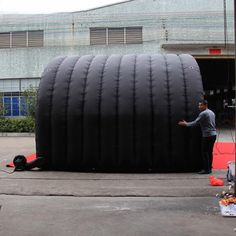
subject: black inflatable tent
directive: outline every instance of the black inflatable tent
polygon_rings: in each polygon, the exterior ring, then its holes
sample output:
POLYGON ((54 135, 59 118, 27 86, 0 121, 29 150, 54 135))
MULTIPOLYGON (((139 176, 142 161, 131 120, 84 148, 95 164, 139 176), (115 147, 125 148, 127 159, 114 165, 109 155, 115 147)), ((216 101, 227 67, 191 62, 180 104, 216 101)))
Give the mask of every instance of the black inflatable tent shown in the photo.
POLYGON ((81 171, 145 172, 185 172, 198 170, 200 165, 200 138, 199 129, 191 128, 183 128, 177 125, 178 121, 182 119, 190 120, 195 118, 198 114, 198 101, 203 98, 203 88, 199 68, 194 58, 187 54, 179 55, 170 54, 166 55, 114 55, 108 56, 100 55, 94 56, 90 55, 69 57, 59 57, 50 62, 43 73, 38 93, 38 102, 36 114, 36 141, 37 157, 45 157, 46 163, 44 167, 48 169, 58 170, 81 171))

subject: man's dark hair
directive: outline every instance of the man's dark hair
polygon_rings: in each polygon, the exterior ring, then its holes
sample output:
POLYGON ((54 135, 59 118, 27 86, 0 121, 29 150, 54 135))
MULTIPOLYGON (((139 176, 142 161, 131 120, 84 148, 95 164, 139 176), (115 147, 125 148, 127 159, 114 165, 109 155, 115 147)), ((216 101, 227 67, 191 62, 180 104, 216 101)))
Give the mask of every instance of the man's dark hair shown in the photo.
POLYGON ((206 100, 201 100, 198 102, 204 105, 208 105, 208 101, 206 100))

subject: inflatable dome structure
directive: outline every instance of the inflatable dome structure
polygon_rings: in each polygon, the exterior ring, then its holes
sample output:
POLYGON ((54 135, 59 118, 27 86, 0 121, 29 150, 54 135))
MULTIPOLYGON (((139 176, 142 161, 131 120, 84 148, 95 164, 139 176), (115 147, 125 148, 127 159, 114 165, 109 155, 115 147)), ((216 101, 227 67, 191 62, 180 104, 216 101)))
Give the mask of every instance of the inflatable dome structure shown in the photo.
POLYGON ((50 62, 43 73, 38 92, 38 101, 36 115, 36 149, 37 157, 45 157, 46 163, 44 167, 53 170, 82 171, 120 172, 189 172, 198 170, 200 166, 200 136, 198 128, 183 128, 178 125, 178 121, 184 119, 188 121, 196 118, 198 114, 198 103, 203 97, 203 88, 199 68, 194 58, 189 55, 113 55, 109 56, 101 55, 95 56, 91 55, 68 57, 59 57, 50 62))

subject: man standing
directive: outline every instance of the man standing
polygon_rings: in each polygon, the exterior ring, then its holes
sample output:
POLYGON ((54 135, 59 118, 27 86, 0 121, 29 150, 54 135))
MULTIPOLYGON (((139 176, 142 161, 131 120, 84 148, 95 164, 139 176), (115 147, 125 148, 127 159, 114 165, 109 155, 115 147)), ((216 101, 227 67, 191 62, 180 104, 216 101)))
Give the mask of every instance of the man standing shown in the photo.
POLYGON ((179 125, 189 127, 200 125, 202 133, 201 151, 202 155, 203 169, 199 172, 197 173, 202 174, 208 174, 212 172, 212 168, 213 154, 212 155, 214 143, 216 139, 215 115, 214 112, 209 109, 208 108, 208 104, 207 100, 203 100, 199 102, 199 110, 201 111, 197 118, 194 121, 190 122, 186 122, 185 120, 181 121, 178 122, 179 125))

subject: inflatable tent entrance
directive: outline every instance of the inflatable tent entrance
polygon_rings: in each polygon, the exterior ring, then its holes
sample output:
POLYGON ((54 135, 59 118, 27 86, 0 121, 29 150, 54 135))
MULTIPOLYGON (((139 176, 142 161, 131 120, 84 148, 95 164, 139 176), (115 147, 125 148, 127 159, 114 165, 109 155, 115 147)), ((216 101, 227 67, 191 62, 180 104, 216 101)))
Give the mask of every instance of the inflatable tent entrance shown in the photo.
POLYGON ((37 157, 45 157, 46 163, 44 167, 53 170, 121 172, 186 172, 197 171, 200 166, 200 136, 198 128, 184 128, 177 125, 180 119, 193 120, 198 114, 198 101, 203 98, 203 88, 199 68, 194 58, 189 55, 170 55, 113 55, 109 56, 99 55, 95 56, 91 55, 68 57, 59 57, 50 62, 43 73, 39 88, 36 118, 36 148, 37 157))

